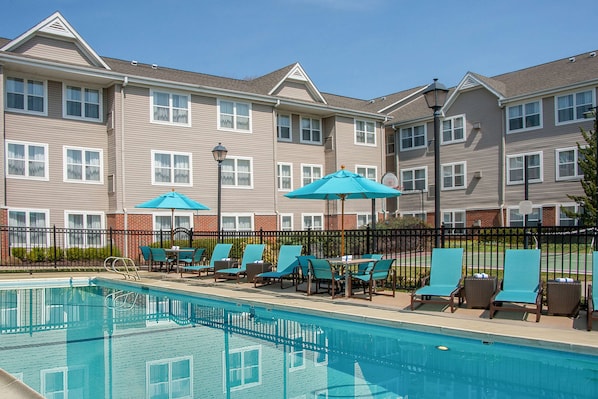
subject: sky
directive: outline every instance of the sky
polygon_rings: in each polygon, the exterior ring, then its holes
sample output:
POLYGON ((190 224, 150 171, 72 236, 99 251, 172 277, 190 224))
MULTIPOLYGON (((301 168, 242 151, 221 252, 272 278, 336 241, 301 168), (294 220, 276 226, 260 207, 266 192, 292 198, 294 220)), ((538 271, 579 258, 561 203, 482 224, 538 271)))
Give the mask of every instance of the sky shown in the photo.
POLYGON ((88 44, 101 56, 130 60, 184 70, 238 79, 255 78, 298 62, 318 89, 322 92, 363 99, 370 99, 431 83, 434 77, 448 87, 456 86, 469 70, 489 77, 592 51, 598 49, 598 9, 586 0, 454 0, 450 1, 426 0, 145 0, 0 0, 2 15, 0 37, 12 39, 23 33, 58 10, 88 44))

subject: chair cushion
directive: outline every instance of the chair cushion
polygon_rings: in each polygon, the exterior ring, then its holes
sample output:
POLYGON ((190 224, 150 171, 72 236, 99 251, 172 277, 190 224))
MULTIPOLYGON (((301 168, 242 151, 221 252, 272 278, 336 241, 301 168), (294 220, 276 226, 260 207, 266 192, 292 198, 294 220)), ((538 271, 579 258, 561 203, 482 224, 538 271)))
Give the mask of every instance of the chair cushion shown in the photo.
POLYGON ((495 296, 495 301, 503 302, 513 302, 524 303, 535 304, 539 292, 531 291, 522 291, 514 290, 504 291, 504 290, 495 296))
POLYGON ((415 295, 421 295, 442 296, 450 296, 454 291, 458 289, 458 286, 450 285, 435 285, 433 286, 425 286, 415 291, 415 295))

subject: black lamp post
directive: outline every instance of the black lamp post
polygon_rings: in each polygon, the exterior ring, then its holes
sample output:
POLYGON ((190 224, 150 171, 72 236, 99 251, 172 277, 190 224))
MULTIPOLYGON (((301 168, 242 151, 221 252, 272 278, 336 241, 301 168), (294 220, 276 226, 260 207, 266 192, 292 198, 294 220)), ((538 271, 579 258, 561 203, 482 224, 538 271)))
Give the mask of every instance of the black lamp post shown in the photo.
POLYGON ((220 242, 221 226, 221 189, 222 163, 226 158, 227 153, 227 149, 219 143, 218 145, 213 148, 212 153, 214 158, 218 164, 218 177, 217 200, 217 224, 218 238, 218 242, 220 242))
POLYGON ((437 231, 436 238, 436 247, 440 247, 440 235, 438 230, 441 226, 440 217, 440 189, 441 185, 440 156, 440 124, 441 108, 443 107, 448 94, 449 90, 435 78, 432 84, 431 84, 423 91, 423 95, 429 108, 433 109, 434 115, 434 153, 435 175, 435 190, 434 194, 435 202, 434 224, 437 231))

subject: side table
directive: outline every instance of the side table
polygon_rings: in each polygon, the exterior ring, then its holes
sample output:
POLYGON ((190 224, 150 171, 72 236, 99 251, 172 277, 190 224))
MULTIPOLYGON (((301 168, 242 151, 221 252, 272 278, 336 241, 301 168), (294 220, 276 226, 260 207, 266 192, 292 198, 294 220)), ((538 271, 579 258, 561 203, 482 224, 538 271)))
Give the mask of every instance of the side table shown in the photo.
POLYGON ((247 263, 246 268, 246 278, 248 283, 254 282, 255 277, 259 274, 265 272, 270 271, 273 265, 269 262, 263 262, 261 263, 247 263))
POLYGON ((479 278, 470 276, 465 278, 464 283, 464 294, 467 306, 467 308, 483 308, 487 309, 489 307, 491 298, 496 291, 497 285, 497 278, 492 276, 493 277, 479 278))
POLYGON ((565 315, 573 317, 577 316, 580 307, 581 293, 581 281, 565 282, 550 280, 547 283, 547 297, 548 315, 565 315))
POLYGON ((232 260, 218 260, 214 262, 214 272, 216 272, 219 270, 231 268, 235 266, 238 262, 235 260, 230 259, 232 260))

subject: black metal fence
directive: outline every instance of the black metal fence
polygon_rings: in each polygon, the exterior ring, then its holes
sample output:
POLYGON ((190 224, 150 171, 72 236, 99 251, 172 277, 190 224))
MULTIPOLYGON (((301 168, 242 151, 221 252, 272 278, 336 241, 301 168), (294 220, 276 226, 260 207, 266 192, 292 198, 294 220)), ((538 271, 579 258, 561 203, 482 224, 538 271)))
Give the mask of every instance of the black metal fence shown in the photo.
MULTIPOLYGON (((409 229, 371 229, 349 230, 344 232, 345 252, 357 257, 366 253, 381 253, 386 258, 394 258, 398 277, 398 288, 412 289, 429 270, 431 251, 437 241, 444 247, 464 247, 464 270, 467 275, 482 272, 501 277, 504 251, 509 248, 540 248, 542 252, 542 277, 544 281, 558 277, 570 277, 585 283, 591 281, 592 252, 596 244, 596 228, 552 227, 537 226, 532 228, 488 228, 434 229, 427 228, 409 229)), ((102 269, 104 259, 109 256, 123 256, 131 258, 139 265, 145 265, 138 246, 145 245, 168 248, 173 245, 206 248, 205 255, 209 260, 212 249, 219 240, 218 232, 204 232, 181 229, 174 230, 174 242, 171 241, 171 231, 108 230, 89 230, 58 228, 28 228, 0 226, 0 271, 20 271, 102 269)), ((268 231, 261 230, 248 232, 220 232, 220 241, 233 243, 231 258, 241 258, 246 243, 265 243, 264 260, 275 262, 280 244, 302 244, 305 254, 311 254, 321 257, 338 257, 341 253, 341 231, 268 231)))

